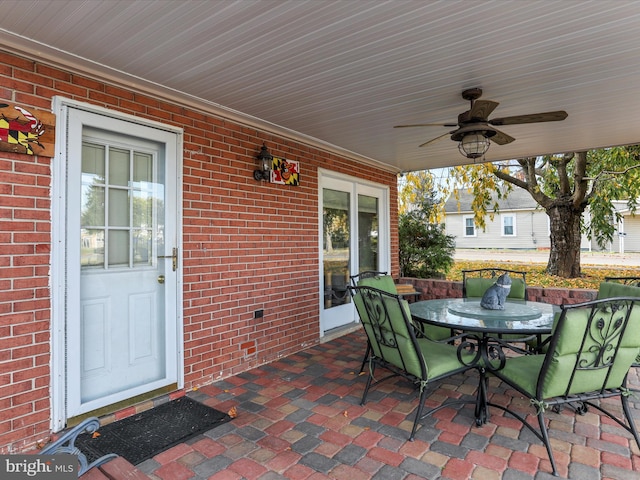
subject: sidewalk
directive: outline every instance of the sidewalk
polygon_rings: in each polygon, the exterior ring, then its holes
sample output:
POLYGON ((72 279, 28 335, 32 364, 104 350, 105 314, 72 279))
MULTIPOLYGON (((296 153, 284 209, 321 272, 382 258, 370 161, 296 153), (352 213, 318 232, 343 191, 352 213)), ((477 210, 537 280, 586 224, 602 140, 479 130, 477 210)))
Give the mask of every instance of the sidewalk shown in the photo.
MULTIPOLYGON (((454 256, 454 260, 502 260, 526 263, 534 263, 547 264, 549 257, 549 250, 543 250, 484 249, 456 249, 454 256)), ((618 253, 592 252, 581 252, 581 265, 609 266, 613 265, 615 266, 640 267, 640 253, 632 252, 622 254, 618 253)))

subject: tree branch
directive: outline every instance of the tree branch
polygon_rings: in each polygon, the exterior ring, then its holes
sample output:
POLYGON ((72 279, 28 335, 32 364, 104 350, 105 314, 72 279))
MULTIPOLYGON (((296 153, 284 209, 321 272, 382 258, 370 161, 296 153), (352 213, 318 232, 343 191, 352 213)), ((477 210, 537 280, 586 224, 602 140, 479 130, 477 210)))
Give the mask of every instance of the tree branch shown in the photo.
POLYGON ((606 175, 610 177, 614 177, 619 175, 623 175, 632 170, 638 168, 640 168, 640 164, 636 164, 625 169, 621 171, 610 171, 604 170, 600 172, 594 177, 583 177, 582 179, 585 181, 592 181, 595 183, 599 181, 603 177, 606 175))

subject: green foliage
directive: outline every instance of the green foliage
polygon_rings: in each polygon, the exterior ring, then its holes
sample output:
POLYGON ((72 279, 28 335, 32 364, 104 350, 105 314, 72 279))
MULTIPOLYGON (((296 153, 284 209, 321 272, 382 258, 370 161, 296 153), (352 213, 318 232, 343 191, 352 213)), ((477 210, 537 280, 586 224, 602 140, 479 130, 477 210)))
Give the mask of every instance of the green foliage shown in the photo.
POLYGON ((453 264, 453 257, 455 246, 454 237, 445 234, 443 224, 430 224, 414 211, 399 215, 399 247, 400 267, 402 276, 421 278, 438 278, 447 272, 453 264))
POLYGON ((420 171, 407 173, 401 180, 398 197, 399 209, 399 213, 402 214, 418 209, 427 214, 428 221, 431 223, 439 223, 443 212, 442 210, 444 203, 437 201, 436 196, 437 191, 433 174, 429 171, 420 171))
POLYGON ((594 185, 593 194, 589 199, 591 214, 590 222, 584 222, 583 227, 585 232, 595 238, 603 249, 613 238, 617 224, 621 217, 612 204, 613 200, 624 200, 630 211, 635 212, 637 208, 637 200, 640 196, 640 152, 640 145, 596 150, 588 153, 588 164, 587 175, 591 178, 594 185))
POLYGON ((398 226, 399 232, 399 254, 400 268, 403 276, 422 278, 431 278, 441 276, 447 272, 453 263, 453 256, 455 245, 454 237, 445 234, 444 225, 430 221, 436 216, 435 212, 437 203, 434 195, 432 177, 421 177, 426 183, 420 183, 421 178, 417 177, 408 182, 401 191, 400 197, 405 199, 405 211, 400 213, 398 226))

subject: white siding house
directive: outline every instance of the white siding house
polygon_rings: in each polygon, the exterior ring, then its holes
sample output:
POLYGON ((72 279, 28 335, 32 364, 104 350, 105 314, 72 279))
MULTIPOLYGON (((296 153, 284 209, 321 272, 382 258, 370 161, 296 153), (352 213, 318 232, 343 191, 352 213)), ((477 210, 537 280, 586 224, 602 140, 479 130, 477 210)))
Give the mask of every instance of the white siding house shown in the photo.
POLYGON ((509 193, 508 197, 499 201, 500 209, 491 221, 488 215, 485 220, 486 226, 484 230, 475 224, 473 212, 471 207, 472 195, 465 191, 461 191, 458 200, 452 195, 445 204, 445 225, 446 233, 455 237, 456 243, 456 248, 498 248, 521 249, 546 249, 550 247, 548 217, 527 192, 521 189, 516 189, 509 193))
MULTIPOLYGON (((636 252, 640 252, 640 216, 631 213, 627 205, 626 201, 614 201, 614 206, 618 213, 622 215, 622 219, 616 224, 616 232, 612 240, 604 249, 599 247, 596 240, 583 239, 583 247, 593 251, 605 251, 615 253, 636 252)), ((585 217, 588 222, 588 215, 585 217)))
MULTIPOLYGON (((473 248, 548 249, 550 245, 548 217, 543 209, 537 205, 528 192, 518 188, 509 193, 507 197, 498 201, 500 211, 495 214, 492 221, 488 214, 485 220, 486 226, 484 230, 475 225, 473 212, 471 207, 472 195, 466 191, 461 191, 458 199, 451 196, 445 204, 445 229, 447 234, 455 237, 456 248, 473 248)), ((632 215, 624 201, 616 201, 615 207, 623 216, 622 221, 618 223, 613 240, 602 250, 595 240, 583 235, 582 240, 582 249, 592 251, 608 251, 617 253, 632 252, 640 252, 640 216, 632 215)), ((585 221, 589 221, 588 210, 585 214, 585 221)))

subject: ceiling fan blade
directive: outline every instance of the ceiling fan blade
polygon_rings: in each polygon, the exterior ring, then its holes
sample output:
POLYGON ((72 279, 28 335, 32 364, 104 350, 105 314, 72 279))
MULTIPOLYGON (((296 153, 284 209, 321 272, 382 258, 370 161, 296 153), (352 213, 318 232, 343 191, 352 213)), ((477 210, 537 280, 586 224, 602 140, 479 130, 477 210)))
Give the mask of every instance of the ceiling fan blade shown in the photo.
POLYGON ((490 136, 490 140, 499 145, 503 145, 508 144, 516 140, 515 139, 515 138, 510 136, 503 132, 498 130, 495 130, 496 134, 491 137, 490 136))
POLYGON ((449 132, 434 138, 420 145, 419 146, 419 147, 423 147, 429 145, 438 141, 451 134, 451 132, 449 132))
POLYGON ((567 118, 568 115, 566 111, 552 111, 550 112, 546 112, 499 118, 493 119, 488 122, 492 125, 506 125, 521 124, 545 122, 561 121, 567 118))
POLYGON ((488 117, 499 104, 499 103, 494 101, 488 100, 475 100, 468 114, 470 119, 477 119, 486 120, 488 117))
POLYGON ((419 124, 397 125, 392 128, 402 128, 421 127, 439 126, 450 127, 456 127, 457 125, 458 124, 442 123, 427 123, 425 124, 419 124))

